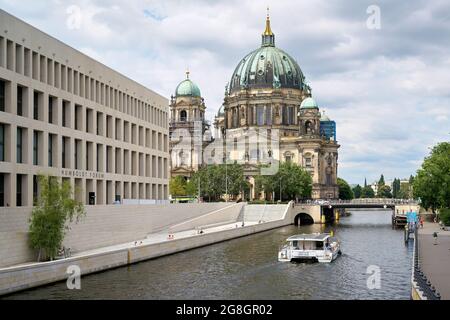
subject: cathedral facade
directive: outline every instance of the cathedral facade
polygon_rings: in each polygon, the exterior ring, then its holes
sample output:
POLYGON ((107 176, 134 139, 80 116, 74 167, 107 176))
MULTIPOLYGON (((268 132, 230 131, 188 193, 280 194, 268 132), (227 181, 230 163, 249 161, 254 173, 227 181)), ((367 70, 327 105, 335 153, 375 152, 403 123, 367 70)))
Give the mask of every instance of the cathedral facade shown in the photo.
MULTIPOLYGON (((275 36, 271 29, 269 16, 267 16, 265 29, 263 33, 261 46, 241 59, 234 71, 226 90, 223 104, 219 109, 213 123, 215 140, 228 141, 223 144, 229 146, 231 142, 256 132, 259 140, 276 141, 276 144, 269 142, 267 148, 254 148, 246 142, 241 148, 224 148, 226 161, 242 163, 248 180, 253 185, 255 175, 259 175, 259 164, 290 162, 298 163, 311 174, 313 182, 312 199, 327 199, 338 198, 337 174, 338 166, 338 145, 335 134, 335 123, 319 110, 319 106, 311 95, 311 90, 297 62, 285 52, 275 46, 275 36)), ((181 110, 198 110, 204 114, 204 104, 198 90, 198 100, 190 100, 179 94, 179 88, 182 82, 177 89, 176 96, 172 99, 171 110, 173 119, 180 119, 181 110)), ((208 124, 197 130, 197 144, 191 143, 193 153, 197 152, 197 156, 191 155, 192 159, 199 159, 203 154, 204 148, 212 142, 208 124)), ((181 172, 179 153, 173 144, 171 170, 173 176, 181 172)), ((258 198, 262 195, 255 194, 253 187, 249 198, 258 198)), ((195 171, 199 166, 193 166, 190 170, 195 171)))

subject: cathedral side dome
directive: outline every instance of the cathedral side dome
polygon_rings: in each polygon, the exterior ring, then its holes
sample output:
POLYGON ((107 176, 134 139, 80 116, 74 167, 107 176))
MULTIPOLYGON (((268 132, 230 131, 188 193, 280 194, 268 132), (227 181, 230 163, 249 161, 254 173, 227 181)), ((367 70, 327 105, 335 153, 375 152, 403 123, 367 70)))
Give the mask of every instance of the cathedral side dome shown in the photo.
POLYGON ((229 89, 230 93, 243 89, 260 88, 291 88, 305 90, 306 86, 303 74, 297 62, 288 54, 275 46, 275 36, 271 30, 269 16, 267 16, 266 23, 266 28, 262 35, 262 43, 261 47, 246 55, 238 64, 233 73, 230 83, 229 89))
POLYGON ((176 97, 182 96, 201 97, 201 93, 199 88, 194 82, 189 79, 189 72, 187 72, 187 78, 184 80, 176 87, 175 94, 176 97))
POLYGON ((224 117, 225 113, 224 106, 223 104, 219 109, 217 113, 217 117, 224 117))
POLYGON ((317 103, 312 97, 307 97, 309 98, 304 99, 301 104, 300 107, 302 109, 309 109, 318 108, 318 104, 317 103))

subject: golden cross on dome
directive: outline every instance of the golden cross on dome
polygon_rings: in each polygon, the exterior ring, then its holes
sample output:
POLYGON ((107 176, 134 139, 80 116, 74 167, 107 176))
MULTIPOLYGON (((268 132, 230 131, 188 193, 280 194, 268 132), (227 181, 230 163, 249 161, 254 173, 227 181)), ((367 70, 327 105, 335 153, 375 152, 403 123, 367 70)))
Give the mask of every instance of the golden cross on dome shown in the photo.
POLYGON ((264 35, 273 35, 273 33, 270 26, 270 22, 269 7, 267 7, 267 13, 266 24, 266 28, 263 34, 264 35))

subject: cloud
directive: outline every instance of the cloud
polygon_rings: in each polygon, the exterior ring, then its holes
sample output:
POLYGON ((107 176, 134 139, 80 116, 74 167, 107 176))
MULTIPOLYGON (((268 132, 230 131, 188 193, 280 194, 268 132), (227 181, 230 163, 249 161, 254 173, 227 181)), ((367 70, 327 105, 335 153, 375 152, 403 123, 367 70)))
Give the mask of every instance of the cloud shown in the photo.
POLYGON ((167 97, 172 95, 178 83, 183 80, 186 67, 191 71, 191 79, 198 84, 206 101, 208 118, 212 119, 223 101, 224 88, 239 60, 260 45, 260 36, 264 27, 265 5, 270 4, 272 28, 276 36, 276 44, 297 60, 313 90, 313 94, 319 104, 337 124, 337 137, 340 143, 339 174, 351 183, 362 183, 365 177, 370 181, 377 179, 382 172, 388 180, 394 177, 407 177, 415 172, 433 144, 450 140, 450 72, 450 43, 444 40, 450 38, 450 4, 445 0, 377 1, 381 14, 381 30, 369 30, 366 26, 367 8, 374 1, 356 0, 347 2, 270 0, 263 4, 249 0, 209 1, 103 0, 80 0, 73 3, 61 0, 33 1, 0 0, 0 7, 42 30, 167 97), (80 27, 73 29, 67 28, 67 7, 77 5, 82 15, 80 27))

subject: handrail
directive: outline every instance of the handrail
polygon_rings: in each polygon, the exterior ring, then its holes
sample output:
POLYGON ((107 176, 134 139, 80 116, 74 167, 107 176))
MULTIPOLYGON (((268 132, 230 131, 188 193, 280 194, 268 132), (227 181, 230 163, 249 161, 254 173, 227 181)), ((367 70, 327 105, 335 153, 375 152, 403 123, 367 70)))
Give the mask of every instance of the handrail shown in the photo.
POLYGON ((416 228, 414 232, 414 246, 413 261, 413 265, 412 280, 416 283, 418 287, 422 292, 423 296, 428 300, 440 300, 441 298, 440 294, 427 278, 423 271, 421 269, 419 251, 419 245, 418 228, 416 228))
POLYGON ((363 204, 367 204, 372 205, 370 204, 389 205, 396 204, 403 205, 401 204, 408 205, 417 205, 420 203, 416 200, 408 199, 409 200, 403 199, 390 199, 388 198, 384 199, 376 198, 372 199, 364 199, 342 200, 327 200, 323 199, 319 200, 301 200, 296 202, 297 204, 316 205, 327 205, 350 204, 354 205, 363 204))

